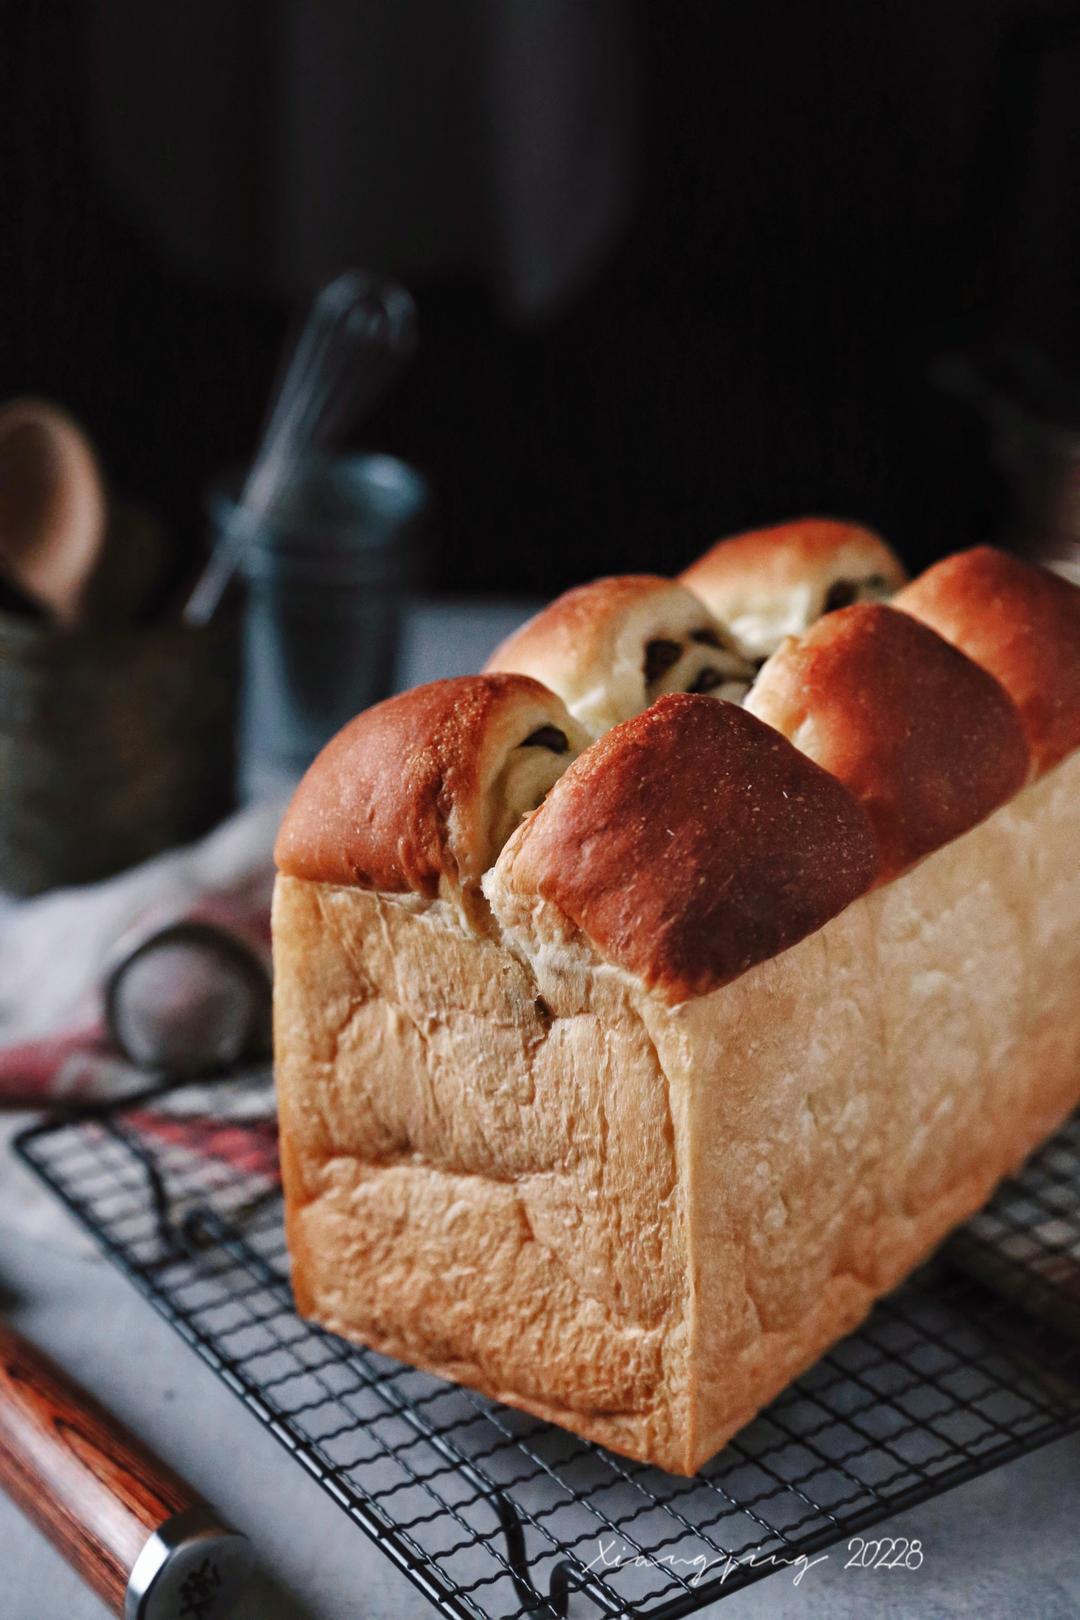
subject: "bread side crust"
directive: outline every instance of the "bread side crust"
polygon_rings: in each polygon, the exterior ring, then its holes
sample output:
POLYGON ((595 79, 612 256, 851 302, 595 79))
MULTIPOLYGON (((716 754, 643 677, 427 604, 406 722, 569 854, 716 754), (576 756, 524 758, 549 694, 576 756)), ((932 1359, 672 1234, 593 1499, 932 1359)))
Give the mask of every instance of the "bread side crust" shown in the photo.
POLYGON ((698 1071, 687 1195, 698 1310, 691 1337, 694 1430, 686 1446, 694 1469, 918 1266, 950 1230, 971 1215, 1080 1102, 1080 874, 1075 857, 1080 830, 1080 755, 1075 757, 898 880, 860 899, 816 934, 717 993, 650 1020, 661 1060, 672 1064, 684 1050, 698 1071))
POLYGON ((1080 1101, 1080 873, 1080 756, 1075 756, 893 883, 864 895, 812 936, 720 989, 673 1007, 581 949, 568 953, 537 907, 532 961, 372 893, 282 877, 275 896, 276 1038, 289 1238, 298 1308, 335 1331, 675 1472, 692 1472, 971 1212, 1080 1101))
POLYGON ((685 1219, 678 1162, 685 1129, 649 1038, 624 989, 607 979, 565 1017, 542 1006, 532 976, 501 947, 369 892, 283 877, 275 892, 275 1039, 289 1246, 298 1309, 337 1333, 503 1400, 633 1455, 654 1455, 677 1468, 688 1425, 685 1219))

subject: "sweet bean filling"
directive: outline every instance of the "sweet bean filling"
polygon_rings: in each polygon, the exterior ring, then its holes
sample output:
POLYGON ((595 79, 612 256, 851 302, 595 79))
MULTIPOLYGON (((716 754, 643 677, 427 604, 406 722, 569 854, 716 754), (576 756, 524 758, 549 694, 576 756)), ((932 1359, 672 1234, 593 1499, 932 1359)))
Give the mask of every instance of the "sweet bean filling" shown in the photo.
POLYGON ((645 648, 644 673, 646 684, 651 685, 660 679, 681 658, 683 649, 680 643, 665 639, 655 639, 648 642, 645 648))
POLYGON ((830 587, 826 595, 822 613, 827 614, 851 605, 855 602, 858 592, 858 587, 855 582, 848 580, 837 580, 830 587))
POLYGON ((874 596, 883 594, 886 589, 886 581, 883 576, 874 574, 861 581, 842 579, 835 581, 830 587, 826 595, 822 613, 827 614, 853 604, 865 595, 874 596))
MULTIPOLYGON (((646 643, 644 669, 645 680, 648 687, 655 687, 683 656, 684 648, 678 641, 657 638, 646 643)), ((714 666, 706 665, 699 669, 685 690, 692 694, 707 694, 738 680, 738 673, 725 672, 714 666)), ((726 651, 724 642, 714 629, 706 627, 689 632, 690 643, 712 647, 721 652, 726 651)))
POLYGON ((519 747, 543 747, 557 754, 565 753, 569 746, 567 737, 561 730, 551 725, 546 725, 538 728, 524 739, 519 747))

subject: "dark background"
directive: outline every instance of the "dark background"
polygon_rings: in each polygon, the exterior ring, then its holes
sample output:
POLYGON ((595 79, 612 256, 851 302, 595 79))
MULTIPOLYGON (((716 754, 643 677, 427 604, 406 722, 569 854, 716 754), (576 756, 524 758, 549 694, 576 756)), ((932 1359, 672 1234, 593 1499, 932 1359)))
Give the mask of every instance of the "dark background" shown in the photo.
MULTIPOLYGON (((359 437, 414 459, 434 478, 442 517, 429 583, 440 590, 549 592, 597 572, 677 569, 720 533, 813 510, 874 523, 915 563, 997 531, 1008 502, 978 413, 932 380, 943 354, 993 352, 1022 340, 1050 363, 1069 411, 1068 379, 1080 370, 1076 204, 1080 186, 1078 11, 998 0, 908 0, 903 6, 678 3, 628 7, 633 181, 625 222, 604 259, 564 298, 525 317, 465 270, 411 277, 422 319, 421 357, 359 437)), ((202 275, 117 197, 100 170, 93 136, 103 109, 159 185, 221 191, 212 154, 199 162, 200 75, 217 71, 204 36, 198 71, 178 58, 161 129, 152 97, 119 100, 95 53, 107 4, 4 2, 0 93, 0 392, 53 395, 85 419, 117 487, 156 506, 188 552, 203 544, 202 494, 210 478, 251 451, 292 301, 240 265, 202 275)), ((260 76, 261 44, 278 8, 245 0, 197 0, 221 17, 221 64, 237 122, 274 119, 260 76), (253 47, 240 74, 231 55, 247 29, 253 47)), ((273 177, 266 166, 214 207, 239 214, 273 177)), ((144 0, 137 44, 159 83, 154 4, 144 0)))

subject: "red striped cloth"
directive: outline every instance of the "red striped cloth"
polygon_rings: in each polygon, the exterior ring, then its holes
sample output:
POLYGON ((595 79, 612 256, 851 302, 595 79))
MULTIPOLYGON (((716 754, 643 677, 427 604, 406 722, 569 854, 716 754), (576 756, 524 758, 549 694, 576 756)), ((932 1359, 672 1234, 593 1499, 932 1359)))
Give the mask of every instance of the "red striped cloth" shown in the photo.
MULTIPOLYGON (((103 1003, 104 981, 111 967, 135 943, 182 919, 211 923, 269 961, 269 910, 273 875, 271 849, 282 806, 264 805, 241 813, 196 846, 168 854, 105 883, 22 901, 0 900, 0 1108, 26 1110, 78 1106, 124 1098, 168 1077, 157 1071, 137 1068, 112 1046, 107 1036, 103 1003)), ((186 1088, 187 1103, 180 1114, 167 1096, 159 1107, 139 1110, 133 1118, 138 1127, 166 1144, 225 1162, 244 1172, 273 1173, 277 1164, 272 1090, 268 1079, 263 1110, 247 1108, 240 1124, 215 1119, 215 1086, 186 1088)), ((184 1016, 184 985, 169 985, 170 1014, 184 1016)))

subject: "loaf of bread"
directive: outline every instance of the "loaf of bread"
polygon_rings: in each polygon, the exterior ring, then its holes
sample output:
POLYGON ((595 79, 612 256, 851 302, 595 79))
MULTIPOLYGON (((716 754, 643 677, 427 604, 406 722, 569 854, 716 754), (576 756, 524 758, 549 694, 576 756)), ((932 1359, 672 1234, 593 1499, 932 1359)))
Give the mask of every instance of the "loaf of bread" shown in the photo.
POLYGON ((292 1281, 300 1311, 343 1336, 496 1397, 633 1457, 689 1474, 904 1277, 1080 1102, 1080 591, 1015 560, 982 550, 950 559, 909 586, 881 540, 843 525, 802 524, 721 544, 676 586, 637 575, 572 591, 501 648, 486 673, 417 689, 358 716, 310 767, 281 828, 274 912, 276 1061, 292 1281), (727 679, 752 684, 745 705, 717 696, 727 679), (700 601, 689 588, 713 573, 726 594, 700 601))

